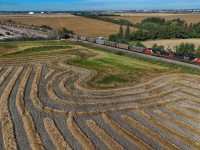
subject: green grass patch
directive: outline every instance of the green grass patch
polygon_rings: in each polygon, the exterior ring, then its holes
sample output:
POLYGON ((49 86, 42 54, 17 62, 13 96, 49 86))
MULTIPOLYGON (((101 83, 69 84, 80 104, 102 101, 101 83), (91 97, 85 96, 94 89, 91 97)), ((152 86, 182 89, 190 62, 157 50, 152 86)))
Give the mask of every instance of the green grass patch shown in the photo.
POLYGON ((121 53, 108 48, 103 48, 88 44, 81 43, 68 41, 56 42, 58 41, 41 41, 37 42, 22 42, 16 43, 12 42, 11 44, 16 44, 20 49, 25 48, 26 49, 8 54, 3 56, 13 57, 12 56, 17 57, 19 54, 20 58, 23 54, 23 57, 30 56, 35 56, 48 55, 50 50, 53 55, 61 54, 67 58, 69 58, 66 63, 96 71, 97 75, 91 80, 87 82, 88 86, 95 88, 114 88, 127 85, 131 85, 146 81, 153 78, 158 76, 162 73, 174 72, 175 73, 187 73, 196 74, 200 75, 200 70, 192 68, 165 62, 153 60, 148 58, 146 58, 139 56, 131 55, 125 52, 121 53), (81 46, 81 48, 76 48, 76 46, 81 46), (78 57, 70 57, 70 55, 76 56, 78 57), (32 48, 26 48, 30 46, 32 48), (60 51, 54 51, 58 49, 60 51))
POLYGON ((18 48, 18 45, 14 43, 0 43, 0 48, 5 49, 11 49, 18 48))
POLYGON ((108 84, 116 82, 116 83, 120 82, 118 83, 125 83, 129 81, 130 80, 114 75, 110 75, 106 76, 101 80, 97 82, 103 84, 108 84))
POLYGON ((66 49, 73 48, 70 46, 42 46, 38 47, 33 47, 29 48, 19 51, 7 54, 2 55, 4 56, 8 56, 23 55, 37 52, 51 51, 53 50, 66 49))

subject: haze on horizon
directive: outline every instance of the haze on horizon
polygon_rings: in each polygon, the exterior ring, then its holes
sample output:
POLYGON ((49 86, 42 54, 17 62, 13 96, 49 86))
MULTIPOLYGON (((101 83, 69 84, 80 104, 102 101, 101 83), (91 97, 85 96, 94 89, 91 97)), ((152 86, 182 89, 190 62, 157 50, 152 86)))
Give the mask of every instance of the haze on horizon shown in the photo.
POLYGON ((26 11, 30 10, 37 11, 49 10, 54 11, 65 11, 86 10, 124 10, 129 9, 127 10, 136 9, 183 9, 200 8, 200 1, 194 0, 162 0, 164 1, 156 0, 150 0, 152 1, 146 0, 72 0, 74 1, 68 0, 37 0, 32 1, 28 0, 0 0, 0 10, 3 11, 26 11))

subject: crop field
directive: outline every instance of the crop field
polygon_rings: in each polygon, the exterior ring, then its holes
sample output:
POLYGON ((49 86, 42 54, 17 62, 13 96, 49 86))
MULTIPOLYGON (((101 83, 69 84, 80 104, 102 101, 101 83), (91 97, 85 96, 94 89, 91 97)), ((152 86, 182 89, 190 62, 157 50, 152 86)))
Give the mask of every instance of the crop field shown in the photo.
MULTIPOLYGON (((13 150, 27 150, 31 149, 36 150, 47 150, 59 149, 57 150, 84 149, 88 150, 97 149, 140 149, 144 150, 159 149, 200 149, 200 97, 199 93, 200 89, 200 81, 199 70, 195 71, 180 66, 164 64, 135 57, 129 57, 109 52, 105 49, 84 44, 65 41, 59 42, 26 42, 16 43, 17 47, 9 52, 3 51, 0 58, 0 149, 13 150)), ((5 49, 9 49, 8 45, 14 43, 0 43, 6 45, 5 49)))
POLYGON ((116 16, 110 17, 116 19, 116 20, 121 19, 123 19, 131 21, 133 23, 139 23, 143 20, 149 17, 156 17, 165 18, 167 20, 177 19, 179 18, 186 21, 188 24, 193 23, 198 23, 200 20, 200 14, 174 14, 158 13, 126 13, 122 14, 118 14, 122 16, 116 16))
POLYGON ((165 48, 169 47, 175 50, 175 48, 176 46, 181 44, 182 42, 185 43, 193 43, 196 47, 197 48, 200 44, 200 39, 165 39, 163 40, 150 40, 141 42, 145 45, 145 46, 150 48, 151 47, 155 44, 159 45, 163 45, 165 48))
MULTIPOLYGON (((84 18, 85 17, 81 17, 65 14, 67 15, 32 15, 34 16, 28 15, 9 15, 3 16, 5 15, 0 15, 0 20, 10 19, 18 23, 20 23, 30 25, 47 25, 53 28, 54 29, 59 29, 66 28, 72 30, 77 34, 82 35, 93 37, 97 37, 102 36, 106 38, 108 38, 110 34, 118 33, 119 29, 120 26, 114 24, 96 20, 84 18)), ((130 30, 134 31, 137 30, 133 28, 130 30)))

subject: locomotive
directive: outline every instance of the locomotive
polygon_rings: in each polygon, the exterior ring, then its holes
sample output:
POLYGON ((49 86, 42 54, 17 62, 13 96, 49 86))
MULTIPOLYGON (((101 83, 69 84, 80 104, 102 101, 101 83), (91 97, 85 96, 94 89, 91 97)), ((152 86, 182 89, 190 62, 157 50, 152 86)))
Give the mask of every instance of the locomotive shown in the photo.
POLYGON ((104 40, 103 37, 93 38, 92 38, 85 36, 73 34, 68 34, 67 37, 72 38, 77 40, 86 41, 91 43, 95 43, 100 45, 104 45, 112 47, 126 50, 135 52, 140 53, 146 54, 153 55, 161 57, 164 57, 170 59, 174 59, 180 61, 188 62, 189 63, 200 64, 200 57, 190 56, 185 55, 177 53, 170 52, 164 51, 166 50, 161 50, 153 48, 145 48, 136 46, 132 46, 127 44, 118 43, 104 40))

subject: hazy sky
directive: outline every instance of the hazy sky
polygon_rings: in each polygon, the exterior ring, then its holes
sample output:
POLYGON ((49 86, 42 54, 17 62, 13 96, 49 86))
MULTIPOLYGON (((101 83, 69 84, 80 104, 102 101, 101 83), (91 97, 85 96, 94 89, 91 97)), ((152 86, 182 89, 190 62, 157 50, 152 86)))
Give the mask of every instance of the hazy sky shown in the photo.
POLYGON ((173 8, 181 9, 188 8, 200 8, 200 0, 0 0, 0 9, 1 11, 8 10, 14 11, 15 10, 42 10, 40 11, 47 10, 101 10, 130 9, 155 9, 168 8, 166 9, 173 8))

